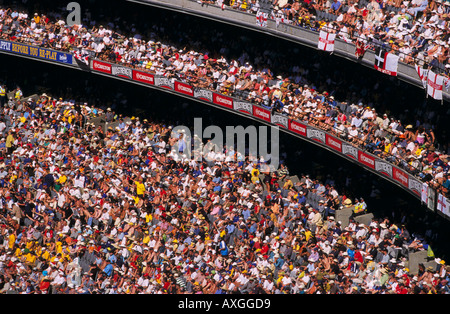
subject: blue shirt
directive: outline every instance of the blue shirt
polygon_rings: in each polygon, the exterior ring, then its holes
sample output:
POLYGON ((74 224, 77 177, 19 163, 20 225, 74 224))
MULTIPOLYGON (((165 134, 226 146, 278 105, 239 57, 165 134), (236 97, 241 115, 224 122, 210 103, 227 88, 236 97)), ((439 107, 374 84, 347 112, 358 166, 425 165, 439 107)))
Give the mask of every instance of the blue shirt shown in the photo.
POLYGON ((341 3, 338 1, 334 2, 333 2, 331 6, 331 9, 335 11, 341 6, 341 3))
POLYGON ((103 271, 107 276, 111 276, 113 269, 113 268, 112 264, 107 264, 104 269, 103 271))

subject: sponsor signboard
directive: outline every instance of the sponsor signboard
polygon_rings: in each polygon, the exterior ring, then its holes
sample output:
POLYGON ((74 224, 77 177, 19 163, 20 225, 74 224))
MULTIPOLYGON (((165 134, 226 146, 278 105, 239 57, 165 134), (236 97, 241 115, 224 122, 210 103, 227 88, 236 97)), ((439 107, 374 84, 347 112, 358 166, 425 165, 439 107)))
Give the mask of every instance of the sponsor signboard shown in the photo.
POLYGON ((155 84, 154 75, 144 72, 133 70, 133 80, 143 83, 153 85, 155 84))
POLYGON ((133 75, 132 73, 132 69, 127 67, 120 66, 113 64, 111 67, 111 74, 116 76, 125 78, 132 79, 133 75))
POLYGON ((408 188, 419 197, 421 197, 422 191, 422 182, 421 182, 413 177, 411 176, 409 176, 408 183, 408 188))
POLYGON ((342 142, 341 140, 334 137, 328 134, 326 134, 326 145, 331 148, 339 152, 342 152, 342 142))
POLYGON ((358 160, 358 149, 350 144, 346 143, 342 143, 342 152, 343 154, 356 160, 358 160))
POLYGON ((283 115, 275 114, 276 115, 272 115, 271 122, 277 125, 287 129, 289 126, 288 122, 289 122, 287 117, 283 115))
POLYGON ((226 107, 226 108, 233 109, 233 99, 230 97, 222 95, 217 93, 213 93, 213 103, 218 105, 226 107))
POLYGON ((253 106, 253 116, 266 121, 269 122, 271 122, 271 114, 269 110, 257 106, 253 106))
POLYGON ((193 87, 185 83, 179 82, 180 81, 175 81, 174 84, 174 90, 181 93, 189 96, 193 96, 194 95, 194 91, 193 87))
POLYGON ((210 102, 212 102, 213 97, 212 94, 213 94, 212 91, 204 89, 197 87, 195 87, 194 90, 194 97, 196 98, 210 102))
POLYGON ((326 139, 325 132, 320 130, 309 127, 307 127, 307 137, 314 140, 319 142, 323 144, 326 144, 326 139))
POLYGON ((240 112, 249 113, 247 114, 252 114, 253 112, 253 105, 250 103, 242 101, 236 101, 236 99, 233 103, 234 109, 240 112))
POLYGON ((363 152, 363 151, 358 150, 358 161, 363 164, 373 169, 375 169, 375 158, 368 154, 363 152))
POLYGON ((155 76, 155 85, 161 87, 169 89, 174 89, 174 83, 169 78, 162 76, 155 76))
POLYGON ((303 124, 293 120, 289 120, 289 130, 294 132, 300 135, 305 136, 306 136, 307 132, 307 128, 306 125, 303 124))
POLYGON ((8 41, 0 40, 0 50, 6 51, 18 54, 25 55, 38 58, 66 64, 72 64, 73 58, 72 54, 38 47, 21 43, 17 43, 8 41))
POLYGON ((407 188, 409 188, 409 176, 403 171, 395 167, 392 167, 392 175, 393 179, 400 183, 407 188))
POLYGON ((383 161, 377 160, 375 160, 375 170, 381 173, 390 177, 392 177, 392 172, 393 172, 391 164, 383 161))
POLYGON ((103 62, 96 60, 92 60, 92 68, 93 70, 109 74, 112 74, 112 68, 111 64, 103 62))

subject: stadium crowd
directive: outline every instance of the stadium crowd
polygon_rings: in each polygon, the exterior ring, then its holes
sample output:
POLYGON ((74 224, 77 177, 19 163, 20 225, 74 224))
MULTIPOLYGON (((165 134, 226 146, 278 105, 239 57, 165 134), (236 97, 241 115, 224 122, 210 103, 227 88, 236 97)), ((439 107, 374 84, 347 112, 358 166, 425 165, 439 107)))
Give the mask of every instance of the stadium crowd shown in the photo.
MULTIPOLYGON (((409 1, 387 0, 381 1, 371 0, 327 0, 311 1, 289 0, 272 0, 272 12, 269 17, 280 23, 286 23, 317 30, 322 29, 338 34, 338 37, 348 42, 362 41, 370 47, 381 45, 399 55, 401 61, 411 64, 428 64, 448 76, 450 69, 449 57, 450 1, 446 0, 419 0, 409 1)), ((256 14, 261 7, 258 0, 219 0, 215 1, 199 0, 203 4, 216 4, 224 7, 248 12, 256 14)))
POLYGON ((56 16, 35 14, 31 17, 17 10, 5 9, 0 12, 0 20, 2 28, 1 37, 5 39, 33 44, 44 47, 67 51, 75 51, 81 56, 89 56, 124 65, 187 82, 194 86, 212 90, 244 99, 293 118, 301 120, 335 134, 370 152, 395 164, 427 182, 445 196, 449 196, 450 180, 448 174, 450 167, 449 148, 446 143, 439 151, 432 125, 428 121, 405 125, 397 118, 375 112, 374 108, 365 104, 353 94, 350 102, 337 100, 331 92, 324 91, 319 93, 312 83, 305 80, 303 75, 306 69, 294 66, 289 74, 284 76, 279 75, 275 76, 269 67, 257 68, 244 59, 228 60, 223 56, 214 58, 205 53, 179 48, 152 40, 144 40, 141 36, 127 37, 118 32, 93 23, 89 30, 80 24, 69 28, 63 20, 56 16))
POLYGON ((399 294, 441 294, 449 292, 449 268, 443 260, 436 258, 425 236, 409 233, 403 226, 387 219, 372 219, 369 225, 356 223, 353 216, 345 228, 334 214, 343 206, 366 206, 363 199, 352 200, 338 193, 335 188, 304 176, 297 182, 293 182, 287 166, 281 165, 277 172, 267 173, 265 161, 229 159, 231 150, 217 153, 211 161, 196 162, 178 157, 180 134, 171 132, 176 125, 160 124, 138 117, 126 117, 82 103, 68 101, 43 94, 38 98, 11 99, 1 109, 0 126, 3 136, 0 141, 0 293, 39 294, 101 294, 176 293, 233 294, 237 293, 360 294, 366 293, 399 294), (425 249, 436 267, 420 265, 416 274, 409 271, 409 253, 425 249), (94 117, 103 117, 111 123, 107 128, 90 122, 94 117))

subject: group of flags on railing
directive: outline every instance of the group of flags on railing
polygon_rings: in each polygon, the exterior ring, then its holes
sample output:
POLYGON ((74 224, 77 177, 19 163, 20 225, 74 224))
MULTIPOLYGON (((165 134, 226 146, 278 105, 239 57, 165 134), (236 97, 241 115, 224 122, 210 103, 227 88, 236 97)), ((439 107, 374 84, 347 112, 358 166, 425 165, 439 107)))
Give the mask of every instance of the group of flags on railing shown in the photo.
MULTIPOLYGON (((424 88, 427 92, 427 95, 434 99, 441 100, 443 99, 443 93, 444 87, 448 92, 450 89, 450 78, 444 76, 434 72, 430 69, 426 69, 416 64, 415 67, 424 88)), ((397 76, 399 56, 389 51, 383 47, 377 47, 375 51, 374 69, 391 76, 397 76)), ((319 36, 317 49, 333 53, 334 52, 336 35, 337 34, 323 30, 319 30, 319 36)), ((361 40, 356 40, 355 54, 356 58, 361 59, 364 55, 368 47, 365 42, 361 40)), ((268 12, 258 11, 256 15, 256 22, 259 27, 267 27, 268 12)))
POLYGON ((450 89, 450 78, 444 76, 434 72, 430 69, 425 68, 416 64, 415 67, 417 73, 422 82, 424 88, 427 92, 427 96, 434 98, 432 99, 443 100, 443 93, 444 87, 448 92, 450 89))
MULTIPOLYGON (((450 78, 444 76, 437 73, 430 69, 426 69, 416 64, 415 67, 420 79, 421 79, 424 88, 427 92, 427 95, 434 99, 441 100, 443 99, 443 92, 444 88, 448 91, 450 88, 450 78)), ((379 71, 388 75, 397 76, 399 56, 382 47, 377 47, 375 50, 374 68, 379 71)), ((333 52, 334 50, 336 34, 321 30, 320 29, 318 44, 317 48, 324 51, 333 52)), ((363 57, 368 47, 363 41, 359 40, 356 42, 355 55, 358 59, 363 57)))

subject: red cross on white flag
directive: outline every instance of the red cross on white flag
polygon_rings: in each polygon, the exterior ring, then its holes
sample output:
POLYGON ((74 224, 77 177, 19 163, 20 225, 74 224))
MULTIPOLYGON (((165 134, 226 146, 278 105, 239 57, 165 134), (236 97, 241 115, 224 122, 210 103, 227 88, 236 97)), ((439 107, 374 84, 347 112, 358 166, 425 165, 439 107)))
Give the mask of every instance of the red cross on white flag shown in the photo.
POLYGON ((259 10, 256 14, 256 24, 261 27, 267 27, 267 20, 268 14, 260 11, 259 10))
POLYGON ((440 100, 442 100, 442 93, 443 89, 444 77, 433 72, 433 71, 429 70, 428 73, 427 87, 427 91, 428 95, 435 99, 440 100))
POLYGON ((336 34, 326 32, 322 30, 321 30, 319 34, 318 50, 319 49, 326 51, 334 51, 334 46, 336 34))

